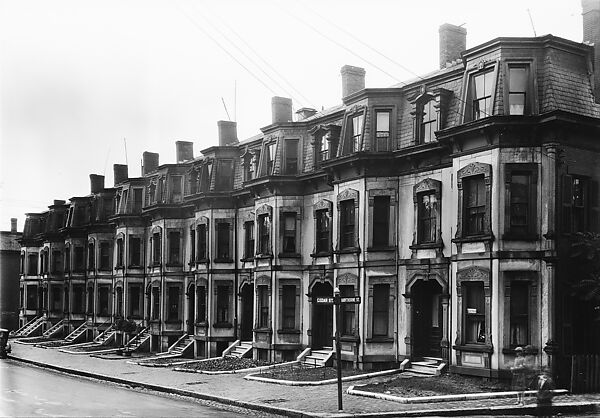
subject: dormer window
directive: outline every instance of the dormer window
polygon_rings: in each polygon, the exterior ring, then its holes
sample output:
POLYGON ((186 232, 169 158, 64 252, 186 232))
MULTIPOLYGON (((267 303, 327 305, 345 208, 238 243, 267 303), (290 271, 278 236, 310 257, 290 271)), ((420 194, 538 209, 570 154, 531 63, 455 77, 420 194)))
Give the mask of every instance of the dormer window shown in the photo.
POLYGON ((318 145, 317 156, 317 165, 321 162, 325 161, 329 158, 330 152, 329 154, 330 148, 330 138, 331 134, 328 132, 323 135, 320 140, 318 145))
POLYGON ((531 62, 525 61, 508 61, 504 67, 504 113, 512 115, 530 115, 535 113, 536 106, 535 103, 535 93, 536 89, 534 84, 533 69, 531 62))
POLYGON ((228 190, 232 189, 233 183, 233 160, 219 160, 218 162, 215 189, 219 191, 228 190))
POLYGON ((284 164, 285 162, 284 170, 284 174, 298 174, 298 153, 299 139, 285 139, 284 144, 285 144, 284 151, 284 164))
POLYGON ((276 151, 276 147, 277 145, 275 141, 272 142, 264 146, 265 152, 264 156, 265 160, 265 171, 264 175, 272 175, 275 161, 276 151))
POLYGON ((434 88, 430 90, 425 86, 421 86, 420 92, 415 95, 410 101, 413 109, 411 113, 413 116, 413 135, 414 145, 418 145, 430 143, 436 141, 435 132, 444 128, 445 122, 452 93, 451 91, 441 88, 434 88))
POLYGON ((497 75, 497 65, 490 65, 486 66, 484 63, 480 63, 475 70, 468 75, 468 82, 465 97, 465 105, 464 120, 465 122, 477 120, 488 117, 493 115, 493 110, 495 95, 497 75))
POLYGON ((349 129, 347 136, 349 139, 352 147, 351 151, 356 152, 362 149, 362 141, 364 121, 364 113, 363 113, 350 117, 349 123, 347 129, 349 129))
POLYGON ((391 151, 390 142, 390 119, 391 113, 389 110, 381 111, 377 110, 375 119, 376 123, 376 131, 375 135, 376 139, 376 151, 391 151))
POLYGON ((419 126, 418 127, 418 141, 420 144, 432 142, 435 138, 435 133, 434 133, 437 129, 437 111, 435 107, 436 102, 435 99, 431 99, 422 103, 421 112, 418 119, 419 126))
POLYGON ((177 203, 182 201, 182 176, 176 175, 178 176, 171 176, 170 181, 171 179, 171 200, 173 203, 177 203))

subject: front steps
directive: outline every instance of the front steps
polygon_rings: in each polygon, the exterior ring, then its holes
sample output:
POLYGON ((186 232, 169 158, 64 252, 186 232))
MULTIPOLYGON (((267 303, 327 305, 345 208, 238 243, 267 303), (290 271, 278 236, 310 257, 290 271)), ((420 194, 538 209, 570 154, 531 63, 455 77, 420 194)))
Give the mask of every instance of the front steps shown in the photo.
POLYGON ((402 363, 401 367, 405 371, 407 371, 419 374, 434 376, 440 375, 447 366, 443 359, 434 357, 421 357, 414 360, 406 360, 402 363))
POLYGON ((26 324, 22 327, 17 330, 10 336, 14 338, 28 337, 37 336, 41 336, 43 332, 43 328, 46 322, 45 316, 41 316, 33 319, 26 324))
POLYGON ((188 334, 184 334, 179 340, 168 349, 168 355, 175 356, 183 356, 188 349, 193 346, 194 340, 193 336, 189 336, 188 334))
POLYGON ((149 343, 151 337, 148 329, 145 328, 136 335, 129 341, 125 347, 127 350, 132 352, 137 351, 141 351, 141 347, 142 347, 147 343, 149 343))
POLYGON ((311 350, 310 354, 309 354, 302 359, 302 365, 306 366, 315 367, 322 367, 331 365, 333 360, 334 350, 332 347, 324 347, 319 350, 311 350))
POLYGON ((252 358, 252 351, 253 345, 252 341, 240 341, 238 340, 231 345, 224 353, 224 357, 226 356, 238 358, 252 358))

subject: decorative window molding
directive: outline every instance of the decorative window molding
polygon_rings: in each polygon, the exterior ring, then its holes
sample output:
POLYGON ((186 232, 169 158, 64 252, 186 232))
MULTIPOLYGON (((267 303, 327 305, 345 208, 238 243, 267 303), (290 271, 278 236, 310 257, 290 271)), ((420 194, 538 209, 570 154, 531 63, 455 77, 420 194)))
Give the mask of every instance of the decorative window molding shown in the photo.
POLYGON ((532 163, 508 163, 504 165, 505 185, 505 197, 504 208, 505 212, 504 223, 504 233, 502 237, 505 240, 516 239, 535 240, 538 238, 537 231, 538 222, 537 215, 537 196, 538 164, 532 163))
MULTIPOLYGON (((373 189, 368 191, 368 244, 368 251, 385 250, 396 249, 396 224, 395 220, 397 208, 397 201, 396 190, 392 189, 373 189), (382 197, 388 197, 387 217, 378 220, 380 213, 375 213, 376 209, 385 212, 384 208, 375 207, 375 200, 382 197), (383 234, 383 238, 378 241, 375 237, 376 234, 383 234)), ((380 203, 385 205, 385 201, 380 203)))
POLYGON ((282 258, 291 257, 300 257, 301 229, 302 213, 300 207, 292 206, 284 206, 279 209, 279 235, 280 249, 278 257, 282 258))
POLYGON ((195 263, 201 263, 205 262, 210 259, 208 252, 210 247, 209 244, 209 230, 210 232, 209 223, 209 219, 205 216, 200 216, 194 223, 196 232, 195 235, 196 242, 195 249, 195 263))
POLYGON ((333 204, 330 200, 321 200, 313 205, 314 247, 310 257, 316 257, 329 256, 333 253, 332 242, 332 238, 333 204))
POLYGON ((469 346, 483 347, 484 350, 491 352, 493 351, 491 339, 491 283, 490 270, 486 268, 475 266, 462 269, 457 271, 456 287, 458 308, 457 336, 454 348, 463 351, 468 351, 469 346), (465 298, 469 284, 481 284, 483 289, 483 312, 471 312, 469 307, 465 298), (482 334, 482 342, 473 343, 467 343, 467 315, 476 315, 481 315, 484 322, 484 327, 480 330, 482 334))
POLYGON ((417 183, 413 188, 414 218, 414 226, 413 241, 410 247, 414 258, 418 249, 425 249, 434 248, 440 257, 443 246, 443 242, 441 236, 441 221, 442 207, 441 196, 442 182, 431 178, 427 178, 417 183))
POLYGON ((408 100, 412 108, 411 113, 413 120, 413 140, 415 145, 425 144, 436 140, 435 132, 441 129, 445 128, 448 110, 453 93, 452 91, 442 88, 438 88, 428 89, 426 85, 422 85, 418 93, 408 100))
POLYGON ((233 218, 217 218, 214 220, 215 228, 215 238, 214 242, 215 248, 215 256, 214 263, 229 263, 233 262, 233 218))
POLYGON ((341 127, 337 125, 330 124, 328 125, 319 125, 308 131, 312 136, 311 146, 313 146, 314 164, 315 169, 319 169, 324 162, 335 157, 337 153, 339 143, 341 127))
POLYGON ((360 251, 359 240, 359 192, 353 189, 349 188, 338 194, 337 199, 338 221, 338 241, 337 252, 356 252, 360 251))
POLYGON ((272 256, 273 252, 273 218, 273 210, 272 206, 266 205, 262 205, 256 209, 257 241, 257 254, 263 256, 272 256))

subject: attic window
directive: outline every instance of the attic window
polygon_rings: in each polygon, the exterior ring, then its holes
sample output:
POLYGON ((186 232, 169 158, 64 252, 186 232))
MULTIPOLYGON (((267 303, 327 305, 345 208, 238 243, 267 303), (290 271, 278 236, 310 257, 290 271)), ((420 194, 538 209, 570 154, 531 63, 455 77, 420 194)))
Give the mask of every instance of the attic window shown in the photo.
POLYGON ((468 83, 466 93, 464 119, 465 122, 477 120, 488 117, 493 115, 493 110, 495 95, 497 75, 497 65, 487 66, 481 64, 478 69, 468 75, 468 83))

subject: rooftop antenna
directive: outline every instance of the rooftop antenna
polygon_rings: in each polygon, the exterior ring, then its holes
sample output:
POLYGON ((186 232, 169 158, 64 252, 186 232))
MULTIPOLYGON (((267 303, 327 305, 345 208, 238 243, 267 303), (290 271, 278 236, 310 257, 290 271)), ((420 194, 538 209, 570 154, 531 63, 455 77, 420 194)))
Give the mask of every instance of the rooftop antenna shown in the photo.
POLYGON ((230 116, 225 102, 223 98, 224 97, 221 97, 224 108, 229 120, 230 121, 231 121, 231 117, 230 116))
POLYGON ((234 122, 237 122, 237 80, 234 80, 234 122))
POLYGON ((530 11, 529 7, 527 10, 527 11, 532 28, 534 35, 534 37, 537 37, 536 31, 534 25, 534 24, 530 11))
POLYGON ((127 150, 126 142, 126 138, 124 137, 123 139, 124 141, 125 157, 126 165, 128 165, 127 150))

